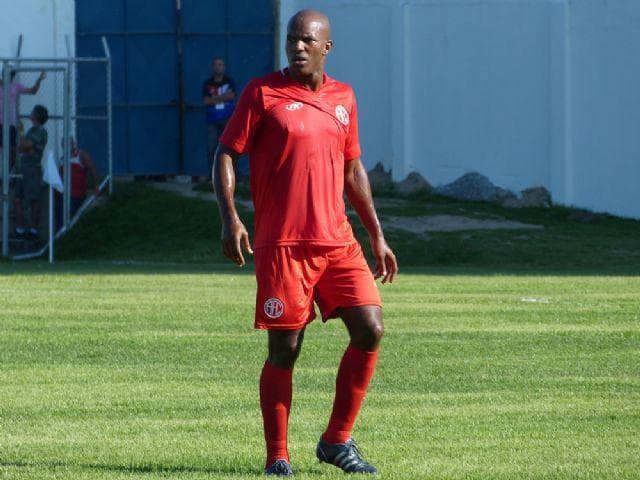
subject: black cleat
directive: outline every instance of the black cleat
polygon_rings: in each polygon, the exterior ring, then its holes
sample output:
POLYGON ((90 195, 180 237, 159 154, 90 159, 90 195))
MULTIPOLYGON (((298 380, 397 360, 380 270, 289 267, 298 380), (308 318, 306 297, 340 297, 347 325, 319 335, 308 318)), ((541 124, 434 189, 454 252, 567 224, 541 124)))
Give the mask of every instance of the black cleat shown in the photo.
POLYGON ((13 239, 20 240, 24 240, 27 232, 23 230, 21 232, 16 229, 11 235, 12 240, 13 239))
POLYGON ((264 470, 265 475, 286 476, 293 476, 293 472, 290 463, 283 459, 278 460, 264 470))
POLYGON ((39 235, 37 231, 35 232, 31 231, 27 231, 24 236, 25 239, 29 241, 39 241, 40 239, 39 235))
POLYGON ((329 463, 340 468, 346 473, 357 473, 378 474, 377 469, 372 465, 364 461, 360 452, 354 440, 350 439, 342 444, 330 444, 324 441, 321 436, 316 449, 316 455, 320 462, 324 462, 329 463))

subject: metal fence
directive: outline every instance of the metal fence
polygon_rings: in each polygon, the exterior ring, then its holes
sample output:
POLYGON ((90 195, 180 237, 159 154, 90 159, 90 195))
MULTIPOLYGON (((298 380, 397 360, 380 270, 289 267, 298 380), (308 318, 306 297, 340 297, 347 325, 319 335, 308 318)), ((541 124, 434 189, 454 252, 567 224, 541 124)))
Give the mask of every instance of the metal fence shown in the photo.
POLYGON ((100 151, 105 158, 94 159, 94 163, 107 166, 106 171, 98 172, 99 177, 94 179, 98 193, 107 189, 109 194, 113 192, 113 174, 111 77, 111 55, 106 39, 102 37, 103 57, 73 57, 67 40, 67 56, 63 58, 29 58, 20 56, 21 37, 16 57, 0 58, 2 66, 2 94, 3 114, 1 119, 3 144, 1 151, 2 205, 2 256, 17 259, 33 258, 49 251, 49 261, 54 262, 54 241, 71 229, 83 213, 96 199, 96 194, 87 195, 83 203, 76 211, 72 211, 71 139, 77 139, 78 146, 82 147, 82 138, 77 138, 77 131, 89 131, 102 139, 104 146, 100 151), (44 105, 49 110, 49 119, 45 127, 48 133, 48 140, 43 156, 43 168, 50 155, 55 161, 55 172, 60 167, 62 178, 61 196, 54 195, 53 187, 49 184, 47 201, 48 221, 39 222, 47 225, 48 239, 44 243, 42 237, 27 248, 18 248, 18 242, 11 242, 12 220, 12 200, 15 194, 15 184, 22 179, 17 166, 20 161, 19 147, 21 142, 20 127, 24 122, 29 122, 31 108, 36 104, 44 105), (91 81, 102 83, 103 102, 96 105, 90 113, 76 111, 76 102, 78 81, 77 72, 79 67, 92 69, 91 81), (9 140, 13 123, 16 131, 16 148, 13 152, 9 140), (54 215, 55 203, 61 203, 59 219, 54 215), (15 120, 10 117, 15 104, 15 120))
MULTIPOLYGON (((113 53, 114 70, 113 87, 115 175, 209 175, 207 157, 207 135, 202 91, 203 83, 210 75, 210 65, 213 55, 225 57, 228 75, 234 79, 238 95, 250 79, 271 72, 274 66, 274 40, 276 0, 110 0, 76 0, 76 49, 79 55, 93 56, 101 54, 100 37, 106 36, 113 53)), ((95 103, 95 91, 84 83, 79 84, 78 111, 92 108, 95 103)), ((90 143, 90 147, 97 152, 101 146, 90 143)))

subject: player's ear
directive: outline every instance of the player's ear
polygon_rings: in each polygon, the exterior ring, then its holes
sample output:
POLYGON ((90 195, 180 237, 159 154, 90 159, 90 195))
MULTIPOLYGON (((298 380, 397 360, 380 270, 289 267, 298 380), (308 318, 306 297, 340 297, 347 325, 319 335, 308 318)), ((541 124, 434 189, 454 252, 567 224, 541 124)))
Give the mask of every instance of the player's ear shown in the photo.
POLYGON ((327 55, 332 48, 333 46, 333 41, 330 39, 326 41, 324 50, 323 55, 327 55))

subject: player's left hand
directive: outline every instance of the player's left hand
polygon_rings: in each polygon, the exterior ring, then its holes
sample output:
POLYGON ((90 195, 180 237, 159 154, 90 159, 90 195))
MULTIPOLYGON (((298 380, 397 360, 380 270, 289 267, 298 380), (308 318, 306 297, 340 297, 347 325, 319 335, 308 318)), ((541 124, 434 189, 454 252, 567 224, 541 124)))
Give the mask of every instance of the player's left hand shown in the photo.
POLYGON ((383 237, 371 238, 371 245, 373 253, 376 259, 376 265, 373 273, 375 279, 382 277, 382 282, 383 284, 387 282, 392 283, 398 271, 398 267, 396 258, 393 252, 383 237))

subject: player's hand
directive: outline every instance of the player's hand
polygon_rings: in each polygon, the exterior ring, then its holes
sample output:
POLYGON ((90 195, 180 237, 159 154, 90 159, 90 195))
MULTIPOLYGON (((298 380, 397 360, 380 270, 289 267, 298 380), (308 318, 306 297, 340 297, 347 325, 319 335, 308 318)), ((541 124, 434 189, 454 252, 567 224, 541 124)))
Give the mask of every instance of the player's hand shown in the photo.
POLYGON ((374 278, 377 279, 382 277, 382 282, 383 284, 387 282, 392 283, 398 271, 398 267, 395 255, 383 237, 371 238, 371 245, 373 253, 376 259, 376 265, 374 271, 374 278))
POLYGON ((245 260, 243 254, 243 249, 250 254, 254 254, 250 244, 248 233, 243 223, 238 220, 234 222, 224 222, 222 230, 222 236, 221 241, 224 255, 235 263, 241 267, 245 265, 245 260))

